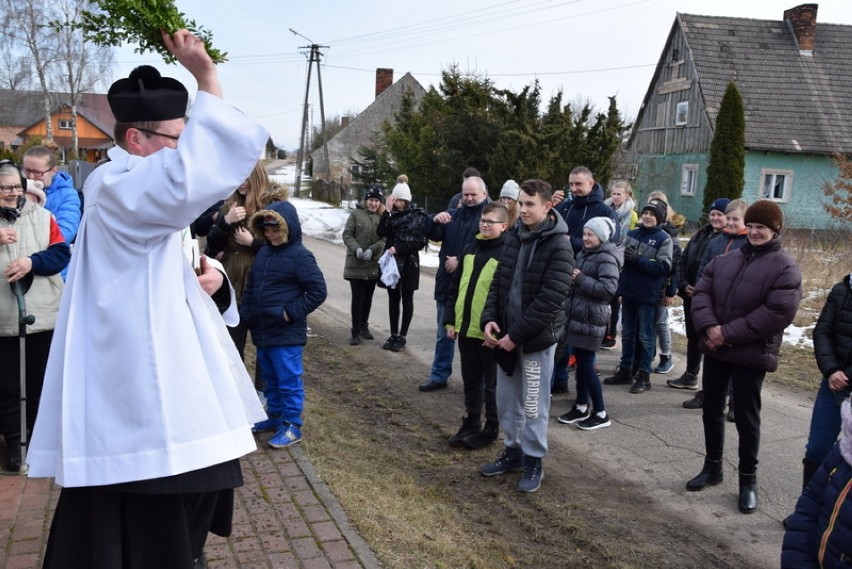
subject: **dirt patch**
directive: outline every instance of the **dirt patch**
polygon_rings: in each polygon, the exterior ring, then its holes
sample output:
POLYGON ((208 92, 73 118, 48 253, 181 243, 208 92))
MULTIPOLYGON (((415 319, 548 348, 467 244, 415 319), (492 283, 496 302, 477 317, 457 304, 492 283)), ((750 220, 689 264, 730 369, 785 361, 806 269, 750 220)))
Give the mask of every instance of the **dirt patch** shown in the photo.
POLYGON ((493 459, 503 447, 498 443, 478 452, 450 448, 445 441, 459 426, 463 407, 460 393, 421 394, 416 387, 429 370, 406 355, 381 351, 378 340, 350 348, 343 331, 314 320, 311 324, 316 335, 306 347, 305 366, 307 397, 304 449, 315 468, 337 496, 352 521, 386 567, 548 568, 595 567, 629 568, 672 567, 716 568, 748 566, 745 559, 689 521, 688 512, 677 516, 657 505, 644 489, 616 473, 605 473, 564 449, 554 448, 545 461, 545 486, 536 494, 526 495, 516 492, 517 474, 487 479, 478 474, 478 466, 493 459))

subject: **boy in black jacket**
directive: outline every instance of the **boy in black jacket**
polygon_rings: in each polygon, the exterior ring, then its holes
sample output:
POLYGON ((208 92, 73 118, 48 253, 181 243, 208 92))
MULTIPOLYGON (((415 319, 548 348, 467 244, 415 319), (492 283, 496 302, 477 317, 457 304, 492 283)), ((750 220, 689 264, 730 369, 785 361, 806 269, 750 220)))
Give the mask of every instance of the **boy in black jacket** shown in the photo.
POLYGON ((508 234, 496 277, 492 283, 481 319, 487 346, 496 348, 495 358, 500 366, 497 375, 497 405, 500 423, 506 436, 504 453, 494 461, 481 467, 481 474, 489 476, 524 469, 517 489, 522 492, 536 492, 539 488, 543 477, 542 458, 547 453, 547 430, 550 402, 549 386, 556 344, 565 322, 565 304, 570 291, 570 276, 573 270, 574 258, 564 219, 552 211, 552 187, 542 180, 527 180, 522 184, 519 199, 521 225, 508 234))

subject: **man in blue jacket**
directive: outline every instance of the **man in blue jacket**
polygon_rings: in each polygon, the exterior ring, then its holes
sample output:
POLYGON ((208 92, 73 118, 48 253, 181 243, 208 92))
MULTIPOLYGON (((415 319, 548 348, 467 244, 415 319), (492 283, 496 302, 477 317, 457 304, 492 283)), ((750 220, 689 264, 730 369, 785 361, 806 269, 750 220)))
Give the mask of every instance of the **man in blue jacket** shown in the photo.
MULTIPOLYGON (((58 224, 66 243, 72 243, 76 236, 81 218, 81 204, 79 195, 74 186, 72 177, 66 172, 57 171, 55 154, 48 148, 40 145, 29 148, 24 155, 22 163, 22 171, 28 179, 37 180, 43 183, 46 199, 45 208, 53 214, 58 224)), ((65 280, 68 268, 61 271, 62 280, 65 280)))
MULTIPOLYGON (((590 219, 596 217, 608 217, 615 223, 616 231, 611 238, 611 242, 618 243, 620 238, 620 222, 614 209, 604 203, 605 194, 603 189, 594 179, 592 172, 586 166, 577 166, 569 173, 569 186, 572 196, 571 200, 558 201, 554 209, 563 216, 568 227, 568 233, 575 256, 583 249, 582 234, 586 222, 590 219)), ((554 197, 559 196, 558 192, 554 197)))
POLYGON ((449 298, 448 294, 451 282, 465 248, 474 241, 479 229, 479 221, 484 207, 488 200, 487 188, 481 177, 471 176, 462 183, 462 201, 460 206, 451 212, 442 212, 433 217, 433 224, 429 238, 442 243, 439 255, 439 266, 436 276, 434 297, 436 302, 437 324, 435 351, 430 378, 418 387, 420 391, 428 392, 446 388, 448 379, 451 374, 455 348, 455 341, 447 336, 444 325, 444 309, 449 298))

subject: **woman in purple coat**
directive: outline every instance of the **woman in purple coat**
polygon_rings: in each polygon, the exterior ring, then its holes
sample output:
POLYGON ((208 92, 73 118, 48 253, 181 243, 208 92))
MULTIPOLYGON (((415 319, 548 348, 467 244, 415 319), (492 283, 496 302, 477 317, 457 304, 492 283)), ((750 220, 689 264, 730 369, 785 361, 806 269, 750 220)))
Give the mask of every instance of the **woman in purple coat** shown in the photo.
POLYGON ((775 371, 783 331, 794 319, 801 299, 802 277, 795 260, 784 250, 780 234, 784 217, 777 204, 770 200, 759 200, 747 209, 744 218, 748 233, 748 242, 740 250, 716 258, 708 264, 696 288, 692 304, 692 319, 701 339, 699 346, 706 359, 702 379, 704 394, 703 418, 706 453, 703 470, 686 484, 686 490, 697 491, 721 482, 725 424, 724 411, 729 382, 733 382, 735 423, 739 436, 739 511, 750 514, 757 508, 756 473, 760 431, 761 387, 766 373, 775 371))

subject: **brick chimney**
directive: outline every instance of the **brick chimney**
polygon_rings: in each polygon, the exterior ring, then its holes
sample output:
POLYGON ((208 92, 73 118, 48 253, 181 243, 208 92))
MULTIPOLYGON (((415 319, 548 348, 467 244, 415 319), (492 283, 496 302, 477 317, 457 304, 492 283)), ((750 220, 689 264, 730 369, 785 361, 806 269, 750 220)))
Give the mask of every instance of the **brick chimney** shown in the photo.
POLYGON ((804 4, 784 11, 784 20, 794 35, 796 39, 801 55, 813 55, 815 43, 817 12, 818 8, 818 4, 804 4))
POLYGON ((350 123, 351 121, 351 117, 347 116, 342 116, 340 126, 343 128, 347 127, 350 123))
POLYGON ((375 91, 375 97, 377 98, 388 88, 393 84, 393 69, 385 68, 376 68, 375 91))

